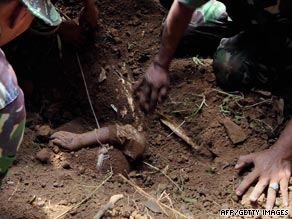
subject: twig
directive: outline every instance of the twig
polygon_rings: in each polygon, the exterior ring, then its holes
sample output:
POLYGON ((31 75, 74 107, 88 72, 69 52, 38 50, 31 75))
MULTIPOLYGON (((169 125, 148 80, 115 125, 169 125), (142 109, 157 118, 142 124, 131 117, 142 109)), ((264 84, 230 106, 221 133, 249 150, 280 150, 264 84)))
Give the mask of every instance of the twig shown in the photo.
POLYGON ((178 131, 178 129, 182 127, 182 125, 187 121, 185 120, 179 124, 174 130, 175 131, 172 131, 168 136, 167 134, 167 138, 171 136, 171 135, 177 131, 178 131))
POLYGON ((111 196, 111 197, 108 203, 102 206, 101 208, 93 218, 94 219, 100 219, 104 214, 107 210, 115 208, 114 207, 115 203, 124 197, 124 195, 122 194, 118 194, 111 196))
POLYGON ((226 92, 225 92, 221 90, 216 89, 212 89, 211 91, 215 91, 219 93, 227 96, 236 97, 244 98, 244 95, 240 92, 228 92, 230 93, 226 92), (235 93, 240 93, 240 95, 239 95, 235 93))
POLYGON ((18 180, 18 182, 14 190, 11 195, 8 199, 9 202, 14 195, 18 189, 20 182, 20 180, 18 180))
POLYGON ((161 173, 171 182, 182 192, 183 191, 181 187, 168 176, 168 175, 158 168, 144 161, 143 163, 157 171, 159 171, 161 173))
POLYGON ((62 217, 66 214, 73 209, 78 208, 78 207, 89 199, 90 199, 93 194, 99 189, 112 177, 113 173, 111 172, 107 178, 100 184, 85 198, 78 203, 74 205, 64 212, 58 216, 53 219, 58 219, 62 217))
POLYGON ((183 218, 188 219, 193 219, 193 217, 189 216, 186 215, 173 208, 170 207, 156 199, 146 192, 141 188, 134 183, 123 176, 124 175, 119 174, 120 177, 126 182, 135 188, 135 190, 143 196, 150 200, 150 201, 154 202, 158 205, 163 207, 171 211, 175 214, 183 218))
POLYGON ((254 104, 243 106, 239 104, 237 104, 241 107, 247 108, 252 107, 263 104, 264 103, 271 101, 271 99, 267 99, 262 101, 261 101, 254 104))

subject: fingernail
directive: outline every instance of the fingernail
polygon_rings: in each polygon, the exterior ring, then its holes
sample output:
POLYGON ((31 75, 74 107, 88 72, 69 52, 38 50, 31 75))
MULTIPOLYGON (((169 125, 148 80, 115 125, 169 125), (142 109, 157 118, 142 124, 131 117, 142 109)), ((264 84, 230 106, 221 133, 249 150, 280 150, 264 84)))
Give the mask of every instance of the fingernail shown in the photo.
POLYGON ((235 166, 235 168, 236 170, 239 166, 237 163, 235 166))
POLYGON ((241 191, 240 190, 236 190, 235 194, 236 192, 236 195, 240 196, 241 195, 241 191))
POLYGON ((267 205, 266 208, 267 209, 272 209, 271 205, 267 205))
POLYGON ((256 195, 252 195, 249 197, 250 201, 255 202, 257 200, 255 196, 256 195))
POLYGON ((284 201, 283 203, 284 207, 288 207, 288 201, 284 201))

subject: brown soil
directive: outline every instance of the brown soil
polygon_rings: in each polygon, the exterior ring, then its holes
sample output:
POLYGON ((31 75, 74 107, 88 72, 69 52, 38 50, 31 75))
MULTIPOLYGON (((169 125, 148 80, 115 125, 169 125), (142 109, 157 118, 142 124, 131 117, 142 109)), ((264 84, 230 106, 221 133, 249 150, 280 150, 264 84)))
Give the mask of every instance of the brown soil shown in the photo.
MULTIPOLYGON (((101 126, 117 122, 121 124, 130 123, 146 132, 148 149, 142 161, 134 163, 128 177, 137 185, 156 198, 163 197, 161 201, 186 215, 192 215, 196 218, 219 218, 219 209, 250 207, 246 197, 240 198, 234 195, 234 190, 242 179, 234 169, 235 162, 240 155, 263 150, 273 144, 289 116, 285 114, 284 123, 278 105, 280 96, 265 96, 256 92, 238 93, 234 96, 223 93, 217 87, 211 65, 212 59, 205 59, 196 64, 190 58, 174 60, 171 70, 171 89, 168 99, 161 105, 154 114, 145 116, 132 108, 131 101, 131 86, 134 81, 141 77, 151 60, 152 55, 157 52, 162 20, 166 13, 159 5, 158 1, 148 0, 111 1, 106 0, 99 3, 101 13, 100 20, 101 27, 98 36, 98 42, 78 52, 83 68, 96 114, 101 126), (160 114, 165 114, 178 124, 185 121, 182 127, 186 133, 196 144, 207 147, 217 156, 213 159, 201 156, 180 138, 171 133, 170 129, 160 122, 160 114), (245 133, 245 139, 234 145, 231 141, 223 122, 227 116, 245 133), (106 79, 99 83, 98 78, 101 72, 106 72, 106 79), (171 181, 165 175, 146 164, 143 161, 165 172, 171 181), (118 113, 112 108, 111 103, 117 108, 118 113), (201 105, 204 98, 206 103, 201 105)), ((97 166, 98 145, 75 152, 67 152, 49 143, 49 137, 52 132, 59 130, 78 132, 89 131, 96 127, 88 101, 74 51, 67 48, 63 53, 62 61, 58 60, 58 53, 45 63, 50 66, 43 67, 44 63, 33 69, 38 72, 33 75, 34 92, 26 97, 28 116, 24 139, 14 166, 10 170, 1 187, 1 211, 0 218, 6 219, 23 218, 44 218, 53 219, 89 196, 80 206, 69 211, 63 218, 93 218, 102 205, 106 204, 112 195, 123 193, 126 197, 118 202, 113 210, 108 211, 103 218, 176 218, 171 211, 167 211, 168 216, 142 196, 129 184, 124 181, 119 175, 115 175, 92 195, 92 191, 107 177, 105 171, 98 171, 97 166), (49 148, 48 162, 41 163, 35 155, 44 148, 49 148)), ((106 161, 115 167, 118 173, 128 168, 128 164, 119 152, 114 152, 115 156, 106 161)), ((63 4, 62 10, 69 16, 75 16, 80 7, 77 3, 69 4, 63 4)), ((264 206, 264 197, 260 203, 260 207, 264 206)))

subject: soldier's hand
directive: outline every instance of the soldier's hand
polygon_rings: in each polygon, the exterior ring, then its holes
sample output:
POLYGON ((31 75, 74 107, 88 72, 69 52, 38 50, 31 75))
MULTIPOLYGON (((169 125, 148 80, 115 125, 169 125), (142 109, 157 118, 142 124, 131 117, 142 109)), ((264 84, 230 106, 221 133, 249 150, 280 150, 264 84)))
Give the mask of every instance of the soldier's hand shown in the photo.
POLYGON ((58 31, 62 40, 64 40, 64 42, 68 43, 78 48, 82 46, 85 42, 85 36, 83 35, 81 27, 78 25, 72 20, 68 20, 63 22, 62 22, 58 31))
POLYGON ((236 194, 240 196, 256 181, 257 183, 250 196, 250 201, 253 202, 257 201, 257 200, 264 191, 265 188, 268 187, 266 208, 271 209, 274 205, 278 191, 279 190, 281 191, 282 199, 284 206, 288 206, 289 197, 288 196, 288 189, 289 179, 291 175, 291 161, 283 159, 274 149, 269 149, 264 151, 250 154, 246 155, 240 157, 235 167, 237 169, 241 169, 246 166, 250 164, 254 164, 254 168, 252 172, 247 175, 236 190, 236 194), (273 189, 273 185, 277 185, 276 188, 273 189))
POLYGON ((136 83, 134 90, 134 94, 135 98, 138 103, 141 110, 146 113, 153 112, 157 106, 157 102, 162 102, 165 98, 167 94, 169 87, 170 82, 169 75, 169 70, 167 69, 155 62, 153 62, 149 67, 146 72, 144 76, 141 80, 136 83))
POLYGON ((79 18, 79 25, 83 27, 87 25, 90 30, 91 31, 96 31, 98 28, 98 24, 99 12, 98 8, 94 5, 90 6, 92 7, 86 6, 81 12, 79 18))

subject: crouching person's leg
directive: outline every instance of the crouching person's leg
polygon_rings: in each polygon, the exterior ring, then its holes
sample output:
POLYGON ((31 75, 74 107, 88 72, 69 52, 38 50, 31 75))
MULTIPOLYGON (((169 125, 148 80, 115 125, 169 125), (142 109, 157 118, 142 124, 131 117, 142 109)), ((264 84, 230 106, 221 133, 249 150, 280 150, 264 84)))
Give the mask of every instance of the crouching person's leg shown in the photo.
POLYGON ((21 143, 24 131, 25 123, 25 116, 26 114, 24 104, 24 99, 22 91, 19 88, 19 94, 17 98, 12 102, 0 111, 0 131, 1 129, 0 136, 0 183, 3 178, 7 173, 9 168, 12 164, 16 157, 16 153, 21 143))
POLYGON ((277 72, 277 67, 275 67, 274 63, 269 64, 264 54, 270 52, 265 50, 264 46, 260 43, 260 39, 256 39, 255 35, 244 33, 243 32, 231 38, 223 38, 220 43, 214 56, 213 62, 214 72, 215 73, 218 85, 226 89, 233 90, 240 90, 247 89, 253 87, 267 87, 272 85, 278 80, 279 76, 277 72))
POLYGON ((14 72, 11 66, 7 61, 2 51, 0 49, 0 182, 7 173, 9 168, 12 164, 15 159, 17 151, 21 143, 24 131, 26 111, 25 110, 23 93, 19 87, 17 83, 16 77, 14 72))

